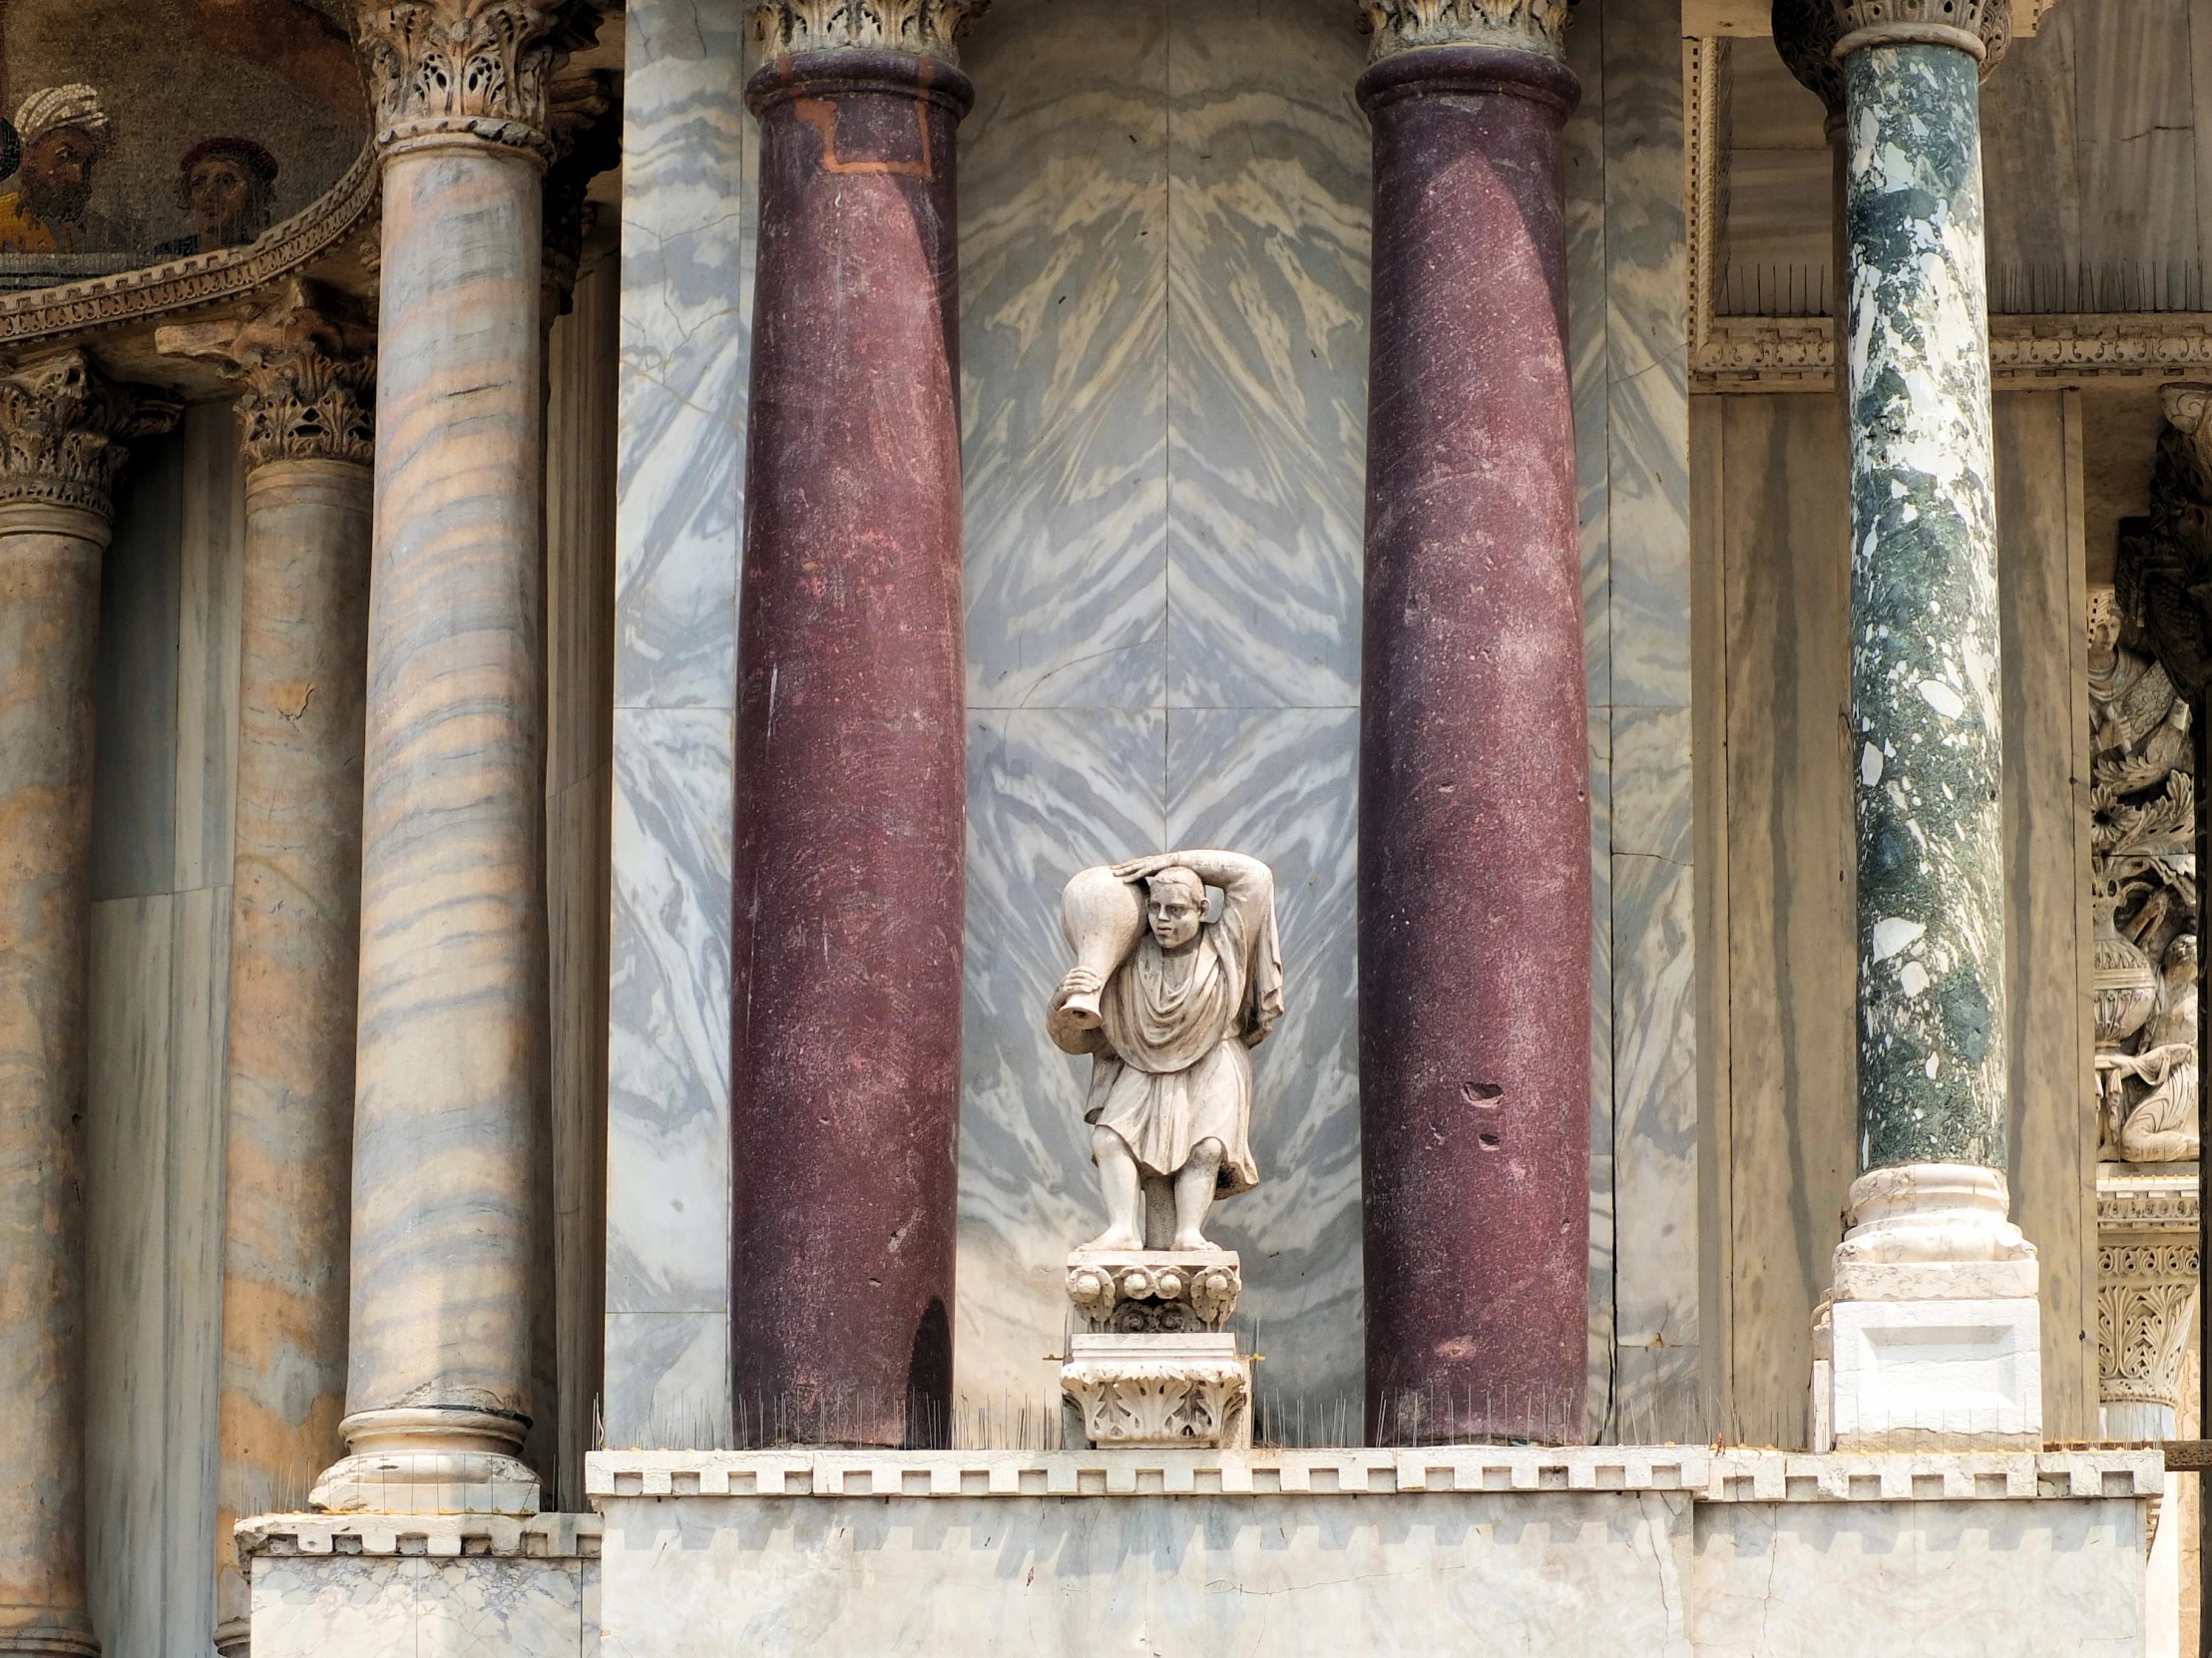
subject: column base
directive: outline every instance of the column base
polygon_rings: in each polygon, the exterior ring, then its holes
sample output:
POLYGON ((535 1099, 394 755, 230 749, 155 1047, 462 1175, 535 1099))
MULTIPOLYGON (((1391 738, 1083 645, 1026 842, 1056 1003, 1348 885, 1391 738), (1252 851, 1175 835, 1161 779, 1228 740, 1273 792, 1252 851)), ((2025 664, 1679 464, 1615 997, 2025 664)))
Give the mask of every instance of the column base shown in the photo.
POLYGON ((1847 1234, 1836 1250, 1834 1290, 1816 1314, 1812 1430, 1814 1450, 2035 1449, 2042 1439, 2038 1270, 2033 1247, 2006 1218, 2008 1195, 2002 1174, 1977 1165, 1927 1163, 1873 1170, 1854 1183, 1847 1212, 1847 1234))
POLYGON ((79 1612, 58 1613, 45 1608, 0 1607, 0 1654, 78 1655, 82 1658, 99 1658, 101 1648, 86 1614, 79 1612))
POLYGON ((326 1470, 310 1492, 310 1506, 319 1511, 349 1513, 534 1515, 542 1510, 539 1476, 511 1452, 519 1446, 525 1425, 512 1418, 462 1409, 411 1408, 355 1414, 340 1425, 353 1453, 326 1470))

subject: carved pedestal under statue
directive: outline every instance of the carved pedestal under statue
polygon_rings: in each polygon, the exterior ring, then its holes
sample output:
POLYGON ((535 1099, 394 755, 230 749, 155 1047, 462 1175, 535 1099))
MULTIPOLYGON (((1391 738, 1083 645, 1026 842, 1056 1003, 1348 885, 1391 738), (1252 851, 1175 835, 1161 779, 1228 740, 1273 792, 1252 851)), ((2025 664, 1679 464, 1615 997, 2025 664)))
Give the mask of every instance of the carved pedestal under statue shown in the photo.
POLYGON ((1205 851, 1155 855, 1079 873, 1063 893, 1063 923, 1078 962, 1058 987, 1048 1013, 1048 1032, 1065 1052, 1091 1055, 1095 1064, 1086 1114, 1108 1222, 1106 1231, 1068 1258, 1068 1289, 1080 1324, 1063 1367, 1066 1436, 1077 1449, 1099 1446, 1246 1447, 1250 1442, 1250 1363, 1225 1325, 1241 1289, 1240 1258, 1209 1243, 1202 1230, 1214 1198, 1249 1191, 1259 1179, 1248 1143, 1253 1079, 1249 1052, 1281 1018, 1282 984, 1271 875, 1265 865, 1237 854, 1205 851), (1208 886, 1223 893, 1218 921, 1207 923, 1208 886))

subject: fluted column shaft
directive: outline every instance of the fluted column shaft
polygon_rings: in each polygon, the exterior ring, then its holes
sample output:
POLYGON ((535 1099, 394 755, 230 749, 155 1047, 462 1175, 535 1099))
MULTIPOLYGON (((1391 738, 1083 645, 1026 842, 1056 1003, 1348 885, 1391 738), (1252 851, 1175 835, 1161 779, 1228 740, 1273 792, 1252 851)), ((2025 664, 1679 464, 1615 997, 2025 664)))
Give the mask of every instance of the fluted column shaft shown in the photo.
POLYGON ((1502 1437, 1578 1440, 1585 1365, 1591 905, 1587 748, 1574 447, 1567 362, 1561 133, 1578 86, 1554 52, 1563 17, 1538 8, 1505 44, 1467 7, 1467 44, 1398 32, 1395 7, 1373 6, 1381 54, 1358 84, 1373 125, 1374 239, 1360 796, 1360 1021, 1369 1431, 1380 1444, 1502 1437))
POLYGON ((107 387, 87 360, 73 353, 0 378, 0 1653, 97 1653, 87 1609, 85 1574, 82 1226, 90 847, 100 567, 110 533, 109 495, 125 454, 116 439, 160 423, 107 387))
POLYGON ((848 48, 773 59, 747 89, 763 138, 740 647, 733 965, 734 1360, 738 1413, 750 1434, 875 1445, 939 1444, 950 1412, 964 883, 965 733, 954 132, 973 95, 947 61, 848 48))
POLYGON ((239 1518, 300 1506, 317 1474, 342 1454, 348 1303, 348 1229, 356 1029, 364 680, 371 514, 371 364, 348 347, 352 328, 315 308, 319 296, 299 282, 273 307, 250 321, 164 328, 161 349, 215 358, 239 379, 245 489, 228 1039, 217 1563, 218 1651, 246 1651, 249 1583, 231 1531, 239 1518))
POLYGON ((537 1483, 513 1457, 530 1422, 533 1141, 538 1133, 542 908, 539 666, 542 186, 547 142, 546 81, 556 57, 557 10, 516 0, 440 0, 434 5, 364 9, 361 31, 376 90, 384 170, 373 553, 368 621, 346 1436, 354 1455, 328 1473, 315 1499, 328 1507, 534 1509, 537 1483))

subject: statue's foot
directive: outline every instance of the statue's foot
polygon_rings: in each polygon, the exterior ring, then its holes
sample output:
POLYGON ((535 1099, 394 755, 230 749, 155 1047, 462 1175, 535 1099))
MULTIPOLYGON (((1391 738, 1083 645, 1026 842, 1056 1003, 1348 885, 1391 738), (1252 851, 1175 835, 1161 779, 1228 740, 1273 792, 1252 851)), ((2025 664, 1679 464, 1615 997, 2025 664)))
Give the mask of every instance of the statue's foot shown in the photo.
POLYGON ((1176 1232, 1173 1239, 1172 1248, 1177 1251, 1211 1251, 1216 1247, 1194 1228, 1176 1232))
POLYGON ((1134 1251, 1142 1249, 1141 1240, 1133 1231, 1118 1227, 1111 1227, 1080 1248, 1087 1251, 1134 1251))

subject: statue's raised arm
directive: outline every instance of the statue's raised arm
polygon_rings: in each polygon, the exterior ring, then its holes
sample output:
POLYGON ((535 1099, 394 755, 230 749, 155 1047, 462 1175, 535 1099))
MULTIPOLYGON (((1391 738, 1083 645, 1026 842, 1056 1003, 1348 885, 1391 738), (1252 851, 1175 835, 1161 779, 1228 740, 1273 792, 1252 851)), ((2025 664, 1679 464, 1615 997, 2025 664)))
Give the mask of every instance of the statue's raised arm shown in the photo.
POLYGON ((1138 1248, 1143 1225, 1142 1181, 1173 1182, 1176 1248, 1205 1248, 1200 1227, 1212 1197, 1244 1191, 1258 1182, 1248 1143, 1252 1069, 1245 1051, 1266 1036, 1283 1013, 1282 978, 1271 872, 1259 861, 1237 853, 1201 850, 1154 854, 1080 872, 1063 891, 1063 928, 1078 960, 1053 993, 1046 1024, 1054 1042, 1067 1052, 1093 1055, 1094 1077, 1087 1112, 1110 1221, 1101 1247, 1138 1248), (1224 894, 1219 920, 1207 923, 1208 886, 1224 894))

